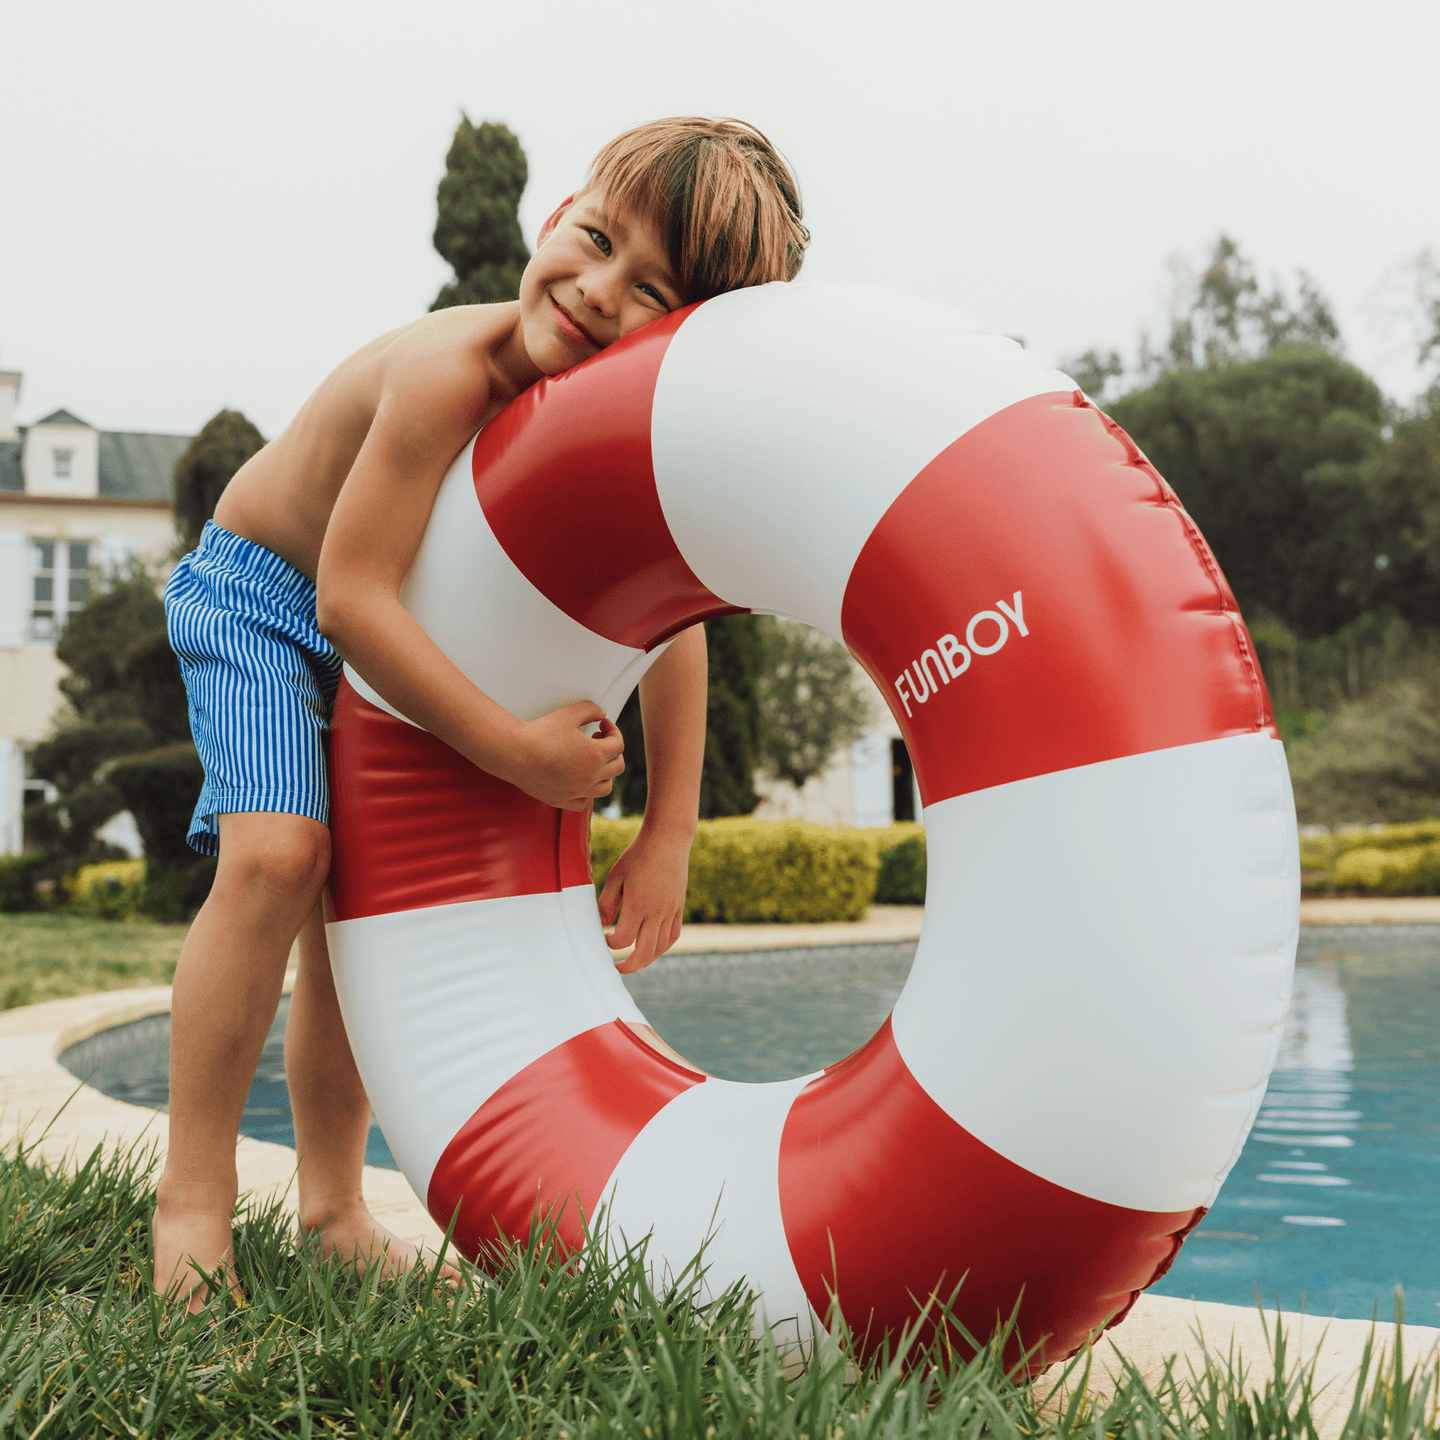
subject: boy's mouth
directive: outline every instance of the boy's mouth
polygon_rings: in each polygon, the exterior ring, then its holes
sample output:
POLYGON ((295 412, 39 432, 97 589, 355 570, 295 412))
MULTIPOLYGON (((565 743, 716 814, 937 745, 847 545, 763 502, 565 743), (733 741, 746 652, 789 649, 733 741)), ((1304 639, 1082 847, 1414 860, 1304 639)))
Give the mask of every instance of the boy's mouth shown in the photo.
POLYGON ((598 350, 603 348, 600 342, 585 329, 564 306, 552 297, 551 301, 557 323, 562 331, 574 338, 589 344, 598 350))

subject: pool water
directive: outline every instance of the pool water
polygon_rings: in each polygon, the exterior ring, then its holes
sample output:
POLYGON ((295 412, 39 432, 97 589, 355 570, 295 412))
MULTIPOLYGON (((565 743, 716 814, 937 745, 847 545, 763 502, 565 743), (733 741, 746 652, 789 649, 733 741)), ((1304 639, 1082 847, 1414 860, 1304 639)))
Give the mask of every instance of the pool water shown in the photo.
MULTIPOLYGON (((1244 1305, 1261 1297, 1285 1308, 1357 1318, 1391 1314, 1394 1285, 1404 1285, 1409 1320, 1440 1324, 1440 925, 1397 925, 1382 927, 1314 927, 1302 932, 1294 998, 1278 1064, 1255 1127, 1221 1195, 1154 1292, 1244 1305)), ((862 1045, 888 1014, 908 974, 915 943, 667 957, 626 983, 653 1025, 678 1050, 710 1073, 741 1081, 777 1080, 819 1069, 862 1045)), ((59 1057, 72 1071, 115 1098, 163 1109, 167 1101, 168 1016, 105 1031, 59 1057)), ((270 1031, 241 1125, 247 1136, 294 1144, 282 1061, 286 1001, 270 1031)), ((382 1135, 372 1125, 366 1162, 395 1167, 382 1135)))
POLYGON ((1360 1318, 1392 1316, 1394 1286, 1404 1288, 1407 1318, 1416 1323, 1440 1325, 1440 925, 1318 928, 1303 930, 1294 995, 1279 1060, 1255 1126, 1221 1194, 1154 1293, 1244 1304, 1260 1297, 1283 1308, 1360 1318))

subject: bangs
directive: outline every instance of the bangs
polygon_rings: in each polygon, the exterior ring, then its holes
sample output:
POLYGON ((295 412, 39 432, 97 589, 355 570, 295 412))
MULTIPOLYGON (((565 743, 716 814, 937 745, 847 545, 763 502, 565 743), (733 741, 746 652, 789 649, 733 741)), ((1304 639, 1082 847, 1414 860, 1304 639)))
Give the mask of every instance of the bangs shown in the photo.
POLYGON ((632 211, 653 227, 666 249, 686 303, 769 281, 793 279, 800 268, 810 236, 802 223, 798 189, 783 160, 762 133, 737 121, 682 117, 639 127, 613 140, 596 157, 585 188, 601 191, 609 204, 632 211))

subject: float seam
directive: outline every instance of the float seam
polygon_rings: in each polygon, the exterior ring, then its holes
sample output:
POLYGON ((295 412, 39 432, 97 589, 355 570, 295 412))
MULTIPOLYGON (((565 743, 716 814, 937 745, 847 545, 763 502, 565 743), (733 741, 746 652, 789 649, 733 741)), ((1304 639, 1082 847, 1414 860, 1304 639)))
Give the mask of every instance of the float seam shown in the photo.
POLYGON ((1215 560, 1194 522, 1175 493, 1121 426, 1097 407, 1080 390, 1074 392, 1075 407, 1094 409, 1109 434, 1119 442, 1125 453, 1127 466, 1139 469, 1154 482, 1158 502, 1176 516, 1190 545, 1215 591, 1219 610, 1229 622, 1238 657, 1248 680, 1255 706, 1254 730, 1260 734, 1267 730, 1265 718, 1265 693, 1257 662, 1240 614, 1227 595, 1227 589, 1215 560))

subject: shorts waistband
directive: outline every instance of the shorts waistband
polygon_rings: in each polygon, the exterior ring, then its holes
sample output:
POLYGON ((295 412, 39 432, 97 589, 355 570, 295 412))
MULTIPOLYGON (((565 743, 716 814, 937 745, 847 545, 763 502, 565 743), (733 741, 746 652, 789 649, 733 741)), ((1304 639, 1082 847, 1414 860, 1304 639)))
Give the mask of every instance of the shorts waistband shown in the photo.
POLYGON ((193 560, 207 568, 218 568, 260 583, 276 599, 291 606, 298 606, 313 614, 316 595, 315 583, 280 556, 248 538, 229 531, 210 520, 205 523, 193 560))

